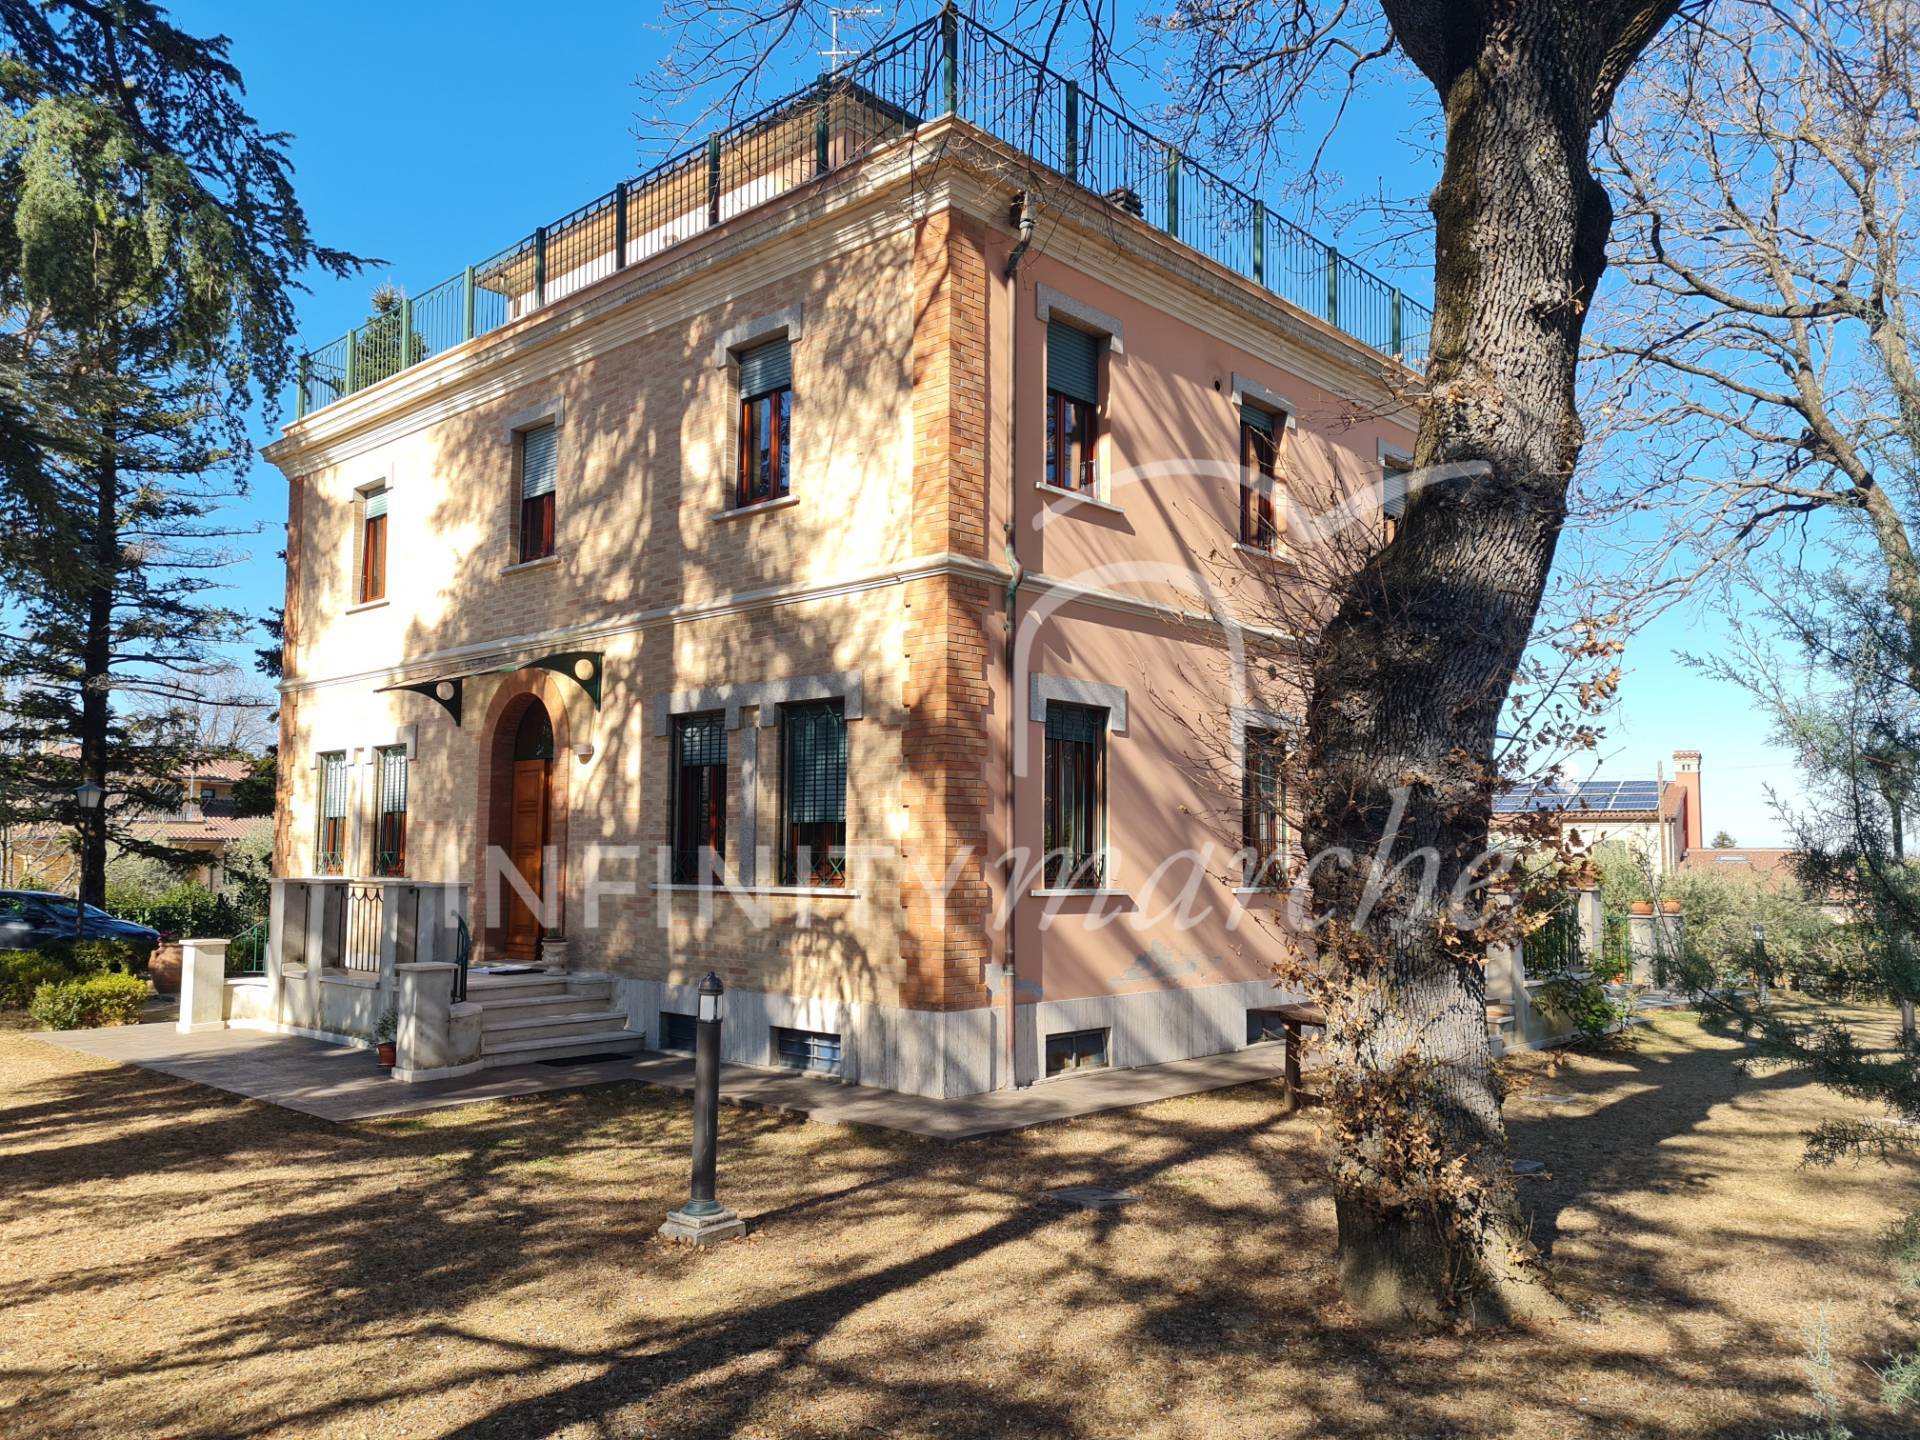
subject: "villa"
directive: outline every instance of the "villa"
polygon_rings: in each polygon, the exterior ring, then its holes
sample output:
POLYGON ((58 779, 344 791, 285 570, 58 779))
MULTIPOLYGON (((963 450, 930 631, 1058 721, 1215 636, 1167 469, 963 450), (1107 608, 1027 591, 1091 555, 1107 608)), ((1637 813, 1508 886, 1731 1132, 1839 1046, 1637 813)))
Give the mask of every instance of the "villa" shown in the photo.
POLYGON ((1390 287, 951 10, 431 289, 382 307, 362 328, 301 360, 297 415, 266 453, 288 478, 288 586, 270 991, 259 1022, 306 1033, 363 1036, 395 1009, 404 1079, 492 1064, 689 1043, 694 987, 710 969, 727 983, 726 1059, 950 1097, 1235 1049, 1265 1040, 1293 868, 1278 761, 1301 711, 1297 639, 1274 621, 1271 596, 1291 575, 1289 492, 1302 479, 1371 496, 1370 533, 1384 533, 1382 473, 1406 466, 1425 312, 1390 287))

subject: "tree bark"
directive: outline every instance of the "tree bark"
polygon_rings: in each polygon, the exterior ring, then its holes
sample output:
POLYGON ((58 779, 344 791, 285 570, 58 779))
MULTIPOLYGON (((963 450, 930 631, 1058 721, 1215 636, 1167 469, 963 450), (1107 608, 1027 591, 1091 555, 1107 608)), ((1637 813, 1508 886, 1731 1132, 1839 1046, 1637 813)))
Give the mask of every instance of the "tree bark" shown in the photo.
POLYGON ((1330 1020, 1341 1277, 1347 1299, 1375 1319, 1450 1314, 1497 1320, 1557 1311, 1539 1272, 1514 1193, 1488 1039, 1482 945, 1450 946, 1442 912, 1455 885, 1487 851, 1496 725, 1529 636, 1553 556, 1581 438, 1573 381, 1583 319, 1602 270, 1612 209, 1587 164, 1592 129, 1634 56, 1671 13, 1672 5, 1449 4, 1439 0, 1382 0, 1402 46, 1440 90, 1448 128, 1443 177, 1431 200, 1436 226, 1435 318, 1415 469, 1462 464, 1479 473, 1420 491, 1393 542, 1355 576, 1317 647, 1306 729, 1309 852, 1357 856, 1354 864, 1318 863, 1310 874, 1316 914, 1335 917, 1322 939, 1322 962, 1345 972, 1330 1020), (1391 866, 1413 854, 1431 855, 1433 885, 1423 886, 1425 862, 1391 877, 1367 916, 1368 858, 1379 852, 1391 866), (1382 844, 1402 806, 1390 851, 1382 844))
MULTIPOLYGON (((108 836, 106 796, 111 717, 112 626, 115 576, 117 569, 117 519, 118 483, 117 462, 110 448, 102 453, 95 471, 96 496, 91 577, 81 661, 80 735, 81 765, 84 779, 101 788, 100 804, 80 812, 79 899, 84 904, 104 907, 108 836)), ((108 430, 109 446, 115 436, 108 430)))

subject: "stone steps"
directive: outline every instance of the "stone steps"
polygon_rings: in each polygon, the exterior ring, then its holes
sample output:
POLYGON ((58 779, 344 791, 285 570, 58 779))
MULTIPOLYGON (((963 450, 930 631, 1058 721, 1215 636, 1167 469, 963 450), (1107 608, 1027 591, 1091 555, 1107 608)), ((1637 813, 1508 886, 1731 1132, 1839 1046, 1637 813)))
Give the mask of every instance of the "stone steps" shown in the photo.
POLYGON ((469 980, 468 999, 481 1007, 481 1058, 486 1067, 506 1066, 592 1054, 631 1053, 644 1048, 644 1036, 626 1027, 626 1014, 612 1005, 613 984, 607 976, 545 972, 514 975, 475 975, 469 980))

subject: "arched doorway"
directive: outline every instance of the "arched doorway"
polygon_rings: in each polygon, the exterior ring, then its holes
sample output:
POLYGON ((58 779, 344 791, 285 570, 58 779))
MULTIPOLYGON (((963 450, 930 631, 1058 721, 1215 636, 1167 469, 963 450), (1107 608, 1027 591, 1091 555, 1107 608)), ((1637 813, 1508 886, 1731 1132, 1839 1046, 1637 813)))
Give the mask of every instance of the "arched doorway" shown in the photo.
MULTIPOLYGON (((510 798, 507 856, 533 893, 544 894, 544 863, 551 830, 549 791, 555 748, 553 726, 544 706, 536 701, 525 706, 514 732, 511 754, 510 798)), ((537 959, 542 929, 540 918, 510 886, 508 891, 504 951, 511 960, 537 959)))

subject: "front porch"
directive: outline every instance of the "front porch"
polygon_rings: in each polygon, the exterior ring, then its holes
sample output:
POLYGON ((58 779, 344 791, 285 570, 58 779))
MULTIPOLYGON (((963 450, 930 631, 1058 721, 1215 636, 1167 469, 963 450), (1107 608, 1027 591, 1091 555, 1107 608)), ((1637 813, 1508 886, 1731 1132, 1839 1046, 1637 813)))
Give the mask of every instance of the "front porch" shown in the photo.
POLYGON ((609 977, 536 967, 473 967, 468 883, 327 876, 274 880, 264 973, 255 981, 224 981, 224 945, 189 941, 180 1028, 188 1032, 235 1027, 267 1030, 331 1044, 361 1046, 391 1039, 398 1054, 392 1078, 405 1082, 437 1082, 480 1071, 588 1055, 637 1052, 644 1037, 629 1028, 609 977))

